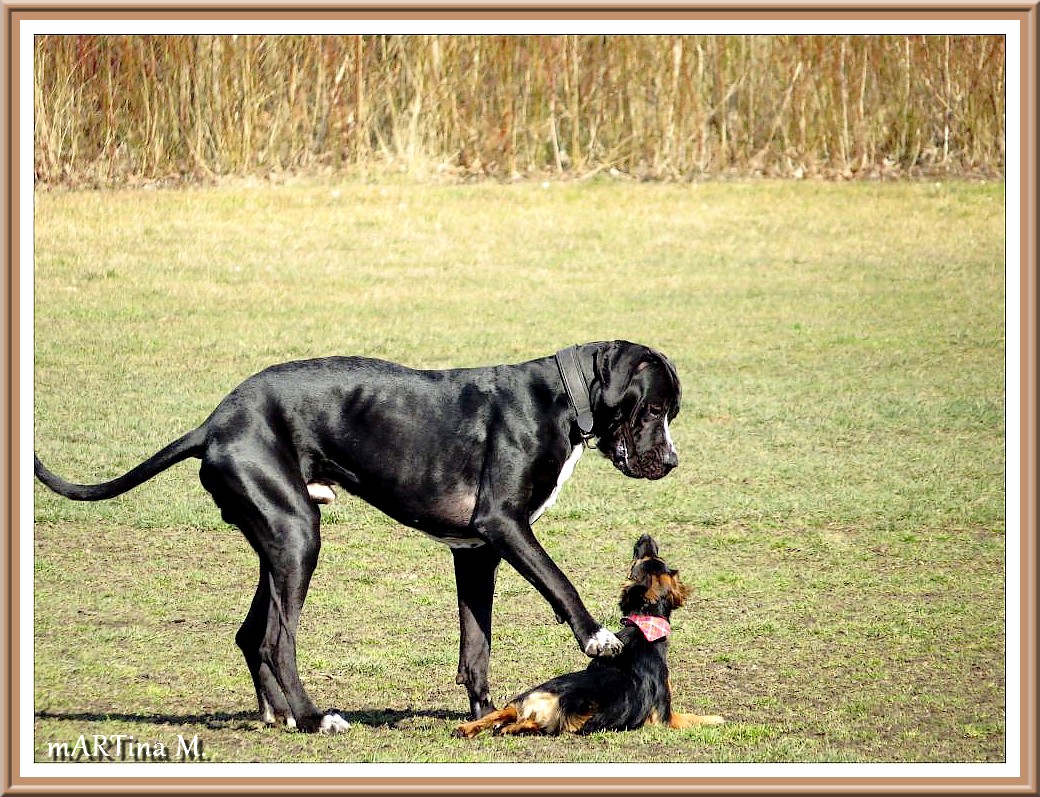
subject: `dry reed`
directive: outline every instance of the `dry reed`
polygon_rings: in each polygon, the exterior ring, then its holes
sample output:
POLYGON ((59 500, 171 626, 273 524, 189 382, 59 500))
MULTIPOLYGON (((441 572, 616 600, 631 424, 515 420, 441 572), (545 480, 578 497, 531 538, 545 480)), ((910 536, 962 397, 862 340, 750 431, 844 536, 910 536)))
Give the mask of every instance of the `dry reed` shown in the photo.
POLYGON ((206 179, 216 176, 338 171, 388 163, 417 172, 514 178, 547 172, 582 176, 605 170, 646 179, 693 179, 731 174, 791 176, 893 176, 942 173, 1000 175, 1004 167, 1005 47, 1000 36, 98 36, 38 36, 35 48, 35 168, 39 182, 73 184, 206 179))

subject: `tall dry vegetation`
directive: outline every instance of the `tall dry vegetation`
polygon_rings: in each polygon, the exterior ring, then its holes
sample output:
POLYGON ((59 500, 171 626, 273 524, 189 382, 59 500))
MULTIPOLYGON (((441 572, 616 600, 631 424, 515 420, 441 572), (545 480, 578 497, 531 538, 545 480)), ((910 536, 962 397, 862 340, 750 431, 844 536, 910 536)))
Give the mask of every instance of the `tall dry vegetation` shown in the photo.
POLYGON ((35 42, 35 162, 38 181, 74 183, 206 178, 217 175, 325 171, 389 161, 412 169, 509 177, 549 171, 579 175, 606 168, 646 178, 687 179, 733 173, 783 175, 894 175, 943 172, 1001 174, 1004 166, 1005 47, 1000 36, 41 36, 35 42))

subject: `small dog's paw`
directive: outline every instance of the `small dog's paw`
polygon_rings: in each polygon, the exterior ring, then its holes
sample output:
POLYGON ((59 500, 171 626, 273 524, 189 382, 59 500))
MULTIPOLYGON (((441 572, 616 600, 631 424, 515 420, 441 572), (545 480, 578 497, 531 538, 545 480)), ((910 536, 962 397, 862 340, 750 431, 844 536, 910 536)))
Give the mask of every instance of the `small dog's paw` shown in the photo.
POLYGON ((331 712, 322 717, 318 731, 319 734, 328 735, 344 732, 350 728, 350 723, 337 713, 331 712))
POLYGON ((600 628, 585 644, 584 649, 585 654, 590 657, 614 657, 621 653, 624 644, 619 640, 615 634, 604 628, 600 628))
POLYGON ((711 715, 707 716, 702 716, 702 724, 711 725, 718 725, 726 723, 724 717, 717 715, 711 715))

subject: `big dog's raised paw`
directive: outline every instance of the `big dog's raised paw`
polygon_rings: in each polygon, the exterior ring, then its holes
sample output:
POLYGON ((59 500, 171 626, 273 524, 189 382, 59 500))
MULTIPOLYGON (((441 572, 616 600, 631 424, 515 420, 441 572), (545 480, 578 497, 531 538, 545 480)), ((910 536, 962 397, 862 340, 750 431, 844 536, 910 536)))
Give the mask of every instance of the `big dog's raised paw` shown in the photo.
POLYGON ((588 640, 585 644, 584 649, 585 654, 590 657, 613 657, 619 655, 623 649, 623 645, 615 634, 604 628, 600 628, 593 637, 588 640))

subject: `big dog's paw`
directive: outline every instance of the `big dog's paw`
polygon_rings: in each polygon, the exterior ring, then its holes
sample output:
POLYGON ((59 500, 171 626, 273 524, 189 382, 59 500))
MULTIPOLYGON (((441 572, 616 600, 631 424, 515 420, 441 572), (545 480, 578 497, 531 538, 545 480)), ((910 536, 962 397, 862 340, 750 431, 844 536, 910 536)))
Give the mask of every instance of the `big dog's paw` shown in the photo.
POLYGON ((350 723, 337 713, 331 712, 322 717, 318 731, 319 734, 329 735, 344 732, 350 728, 350 723))
POLYGON ((604 628, 600 628, 585 644, 584 649, 585 654, 590 657, 614 657, 621 653, 624 644, 617 638, 615 634, 604 628))
POLYGON ((308 493, 311 500, 318 504, 330 504, 334 502, 336 498, 335 493, 329 485, 322 483, 313 482, 307 484, 308 493))

